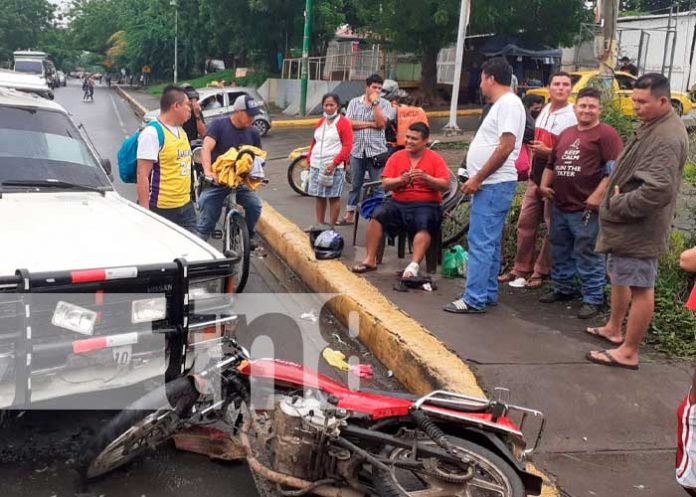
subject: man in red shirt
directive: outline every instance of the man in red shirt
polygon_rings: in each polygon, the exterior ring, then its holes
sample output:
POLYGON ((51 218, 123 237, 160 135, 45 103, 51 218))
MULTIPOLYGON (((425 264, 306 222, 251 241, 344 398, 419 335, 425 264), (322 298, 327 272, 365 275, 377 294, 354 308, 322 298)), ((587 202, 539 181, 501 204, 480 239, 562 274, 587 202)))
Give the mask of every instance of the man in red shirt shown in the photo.
POLYGON ((439 228, 442 220, 441 202, 443 193, 449 186, 449 172, 443 158, 427 147, 430 131, 428 126, 420 121, 410 126, 405 139, 405 149, 394 153, 388 161, 382 174, 382 185, 384 190, 393 192, 392 197, 376 209, 367 229, 367 255, 362 262, 352 268, 353 272, 362 273, 377 270, 377 254, 384 231, 393 236, 405 229, 414 236, 412 260, 403 273, 403 278, 417 277, 420 265, 431 243, 431 234, 439 228))

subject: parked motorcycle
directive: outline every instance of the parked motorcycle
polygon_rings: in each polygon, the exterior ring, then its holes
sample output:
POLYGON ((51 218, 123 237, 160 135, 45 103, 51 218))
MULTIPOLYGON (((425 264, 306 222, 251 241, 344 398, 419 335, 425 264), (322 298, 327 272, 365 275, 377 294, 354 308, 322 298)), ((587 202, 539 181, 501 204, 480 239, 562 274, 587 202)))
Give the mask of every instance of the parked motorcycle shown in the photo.
POLYGON ((100 477, 160 444, 177 432, 192 426, 223 422, 242 451, 262 497, 298 496, 312 494, 328 497, 382 496, 386 497, 483 496, 516 497, 541 494, 542 479, 525 470, 525 461, 538 445, 543 427, 543 416, 540 412, 508 404, 504 399, 488 400, 442 391, 435 391, 423 397, 372 391, 354 391, 327 377, 296 364, 275 360, 250 360, 247 351, 232 338, 221 338, 219 342, 225 352, 199 373, 179 378, 152 392, 112 419, 85 450, 81 463, 83 474, 87 479, 100 477), (521 429, 529 417, 538 421, 532 447, 528 449, 521 429), (522 417, 518 425, 509 416, 516 413, 522 417))

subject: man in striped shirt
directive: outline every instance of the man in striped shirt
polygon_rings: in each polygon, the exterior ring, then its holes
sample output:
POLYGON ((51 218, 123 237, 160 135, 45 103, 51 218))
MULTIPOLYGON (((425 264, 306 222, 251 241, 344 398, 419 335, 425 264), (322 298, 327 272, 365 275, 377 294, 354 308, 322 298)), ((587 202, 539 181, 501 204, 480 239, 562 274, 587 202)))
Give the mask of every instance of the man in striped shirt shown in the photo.
POLYGON ((388 120, 395 118, 395 112, 390 103, 384 99, 380 99, 383 82, 383 78, 377 74, 373 74, 366 79, 366 89, 363 95, 353 98, 348 105, 346 115, 351 122, 354 133, 350 162, 352 181, 352 187, 348 197, 345 217, 342 224, 352 224, 363 184, 365 172, 369 173, 370 181, 380 181, 381 171, 385 164, 388 154, 385 135, 385 130, 388 120))

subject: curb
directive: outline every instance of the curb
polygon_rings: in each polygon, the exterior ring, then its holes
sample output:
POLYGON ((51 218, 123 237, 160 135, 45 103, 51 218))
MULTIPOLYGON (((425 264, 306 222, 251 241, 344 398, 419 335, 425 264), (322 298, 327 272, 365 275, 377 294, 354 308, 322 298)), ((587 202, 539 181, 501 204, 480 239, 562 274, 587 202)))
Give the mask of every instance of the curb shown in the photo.
POLYGON ((116 89, 120 96, 125 99, 128 104, 132 107, 136 115, 141 119, 148 111, 140 103, 119 86, 117 86, 116 89))
MULTIPOLYGON (((358 314, 360 326, 358 338, 367 346, 377 359, 394 372, 395 377, 412 393, 424 395, 435 389, 447 389, 474 396, 485 396, 470 368, 427 329, 394 304, 366 279, 354 274, 341 261, 316 261, 305 232, 264 201, 262 215, 257 226, 257 230, 277 256, 291 268, 313 292, 338 294, 328 304, 331 310, 344 326, 349 326, 349 318, 353 312, 358 314)), ((558 497, 560 492, 547 476, 530 464, 527 469, 544 477, 543 497, 558 497)))
MULTIPOLYGON (((319 115, 318 117, 295 119, 283 119, 273 120, 272 125, 273 128, 288 128, 311 127, 315 126, 319 115)), ((131 106, 136 114, 141 118, 148 112, 138 101, 117 85, 116 87, 117 91, 131 106)), ((481 114, 481 109, 463 109, 457 111, 457 116, 464 117, 477 116, 481 114)), ((430 111, 425 113, 428 118, 438 118, 449 117, 449 111, 430 111)))
MULTIPOLYGON (((273 120, 272 127, 275 128, 311 127, 315 125, 320 116, 312 118, 290 119, 281 119, 273 120)), ((481 114, 481 109, 464 109, 457 111, 457 116, 462 117, 466 117, 477 116, 481 114)), ((428 118, 438 118, 449 117, 449 111, 430 111, 425 113, 428 118)))

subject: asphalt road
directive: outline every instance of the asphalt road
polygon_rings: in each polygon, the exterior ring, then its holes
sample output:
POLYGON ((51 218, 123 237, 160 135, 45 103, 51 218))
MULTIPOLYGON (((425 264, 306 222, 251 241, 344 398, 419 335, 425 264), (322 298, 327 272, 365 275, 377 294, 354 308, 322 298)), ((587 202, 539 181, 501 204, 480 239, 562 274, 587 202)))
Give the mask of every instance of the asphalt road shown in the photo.
MULTIPOLYGON (((203 456, 181 452, 168 445, 128 466, 86 487, 80 486, 74 463, 90 433, 105 423, 114 413, 107 411, 28 411, 0 431, 0 497, 108 497, 181 497, 195 495, 199 497, 227 496, 242 497, 258 495, 245 464, 212 462, 203 456)), ((255 339, 262 335, 269 339, 261 342, 279 358, 310 365, 337 379, 346 380, 345 373, 337 372, 319 358, 321 350, 328 345, 373 366, 376 376, 362 385, 373 388, 398 389, 388 372, 322 308, 322 300, 308 291, 272 254, 252 258, 252 270, 245 294, 238 301, 239 308, 249 312, 248 325, 239 329, 238 338, 247 347, 256 347, 255 339)), ((121 183, 118 177, 116 155, 122 141, 136 129, 139 121, 125 102, 105 86, 97 86, 93 102, 82 102, 79 82, 69 79, 68 87, 56 89, 56 101, 72 113, 78 123, 82 123, 99 153, 113 164, 116 190, 127 198, 135 199, 135 186, 121 183)), ((275 132, 263 142, 272 155, 282 154, 306 141, 308 129, 285 133, 275 132)))

